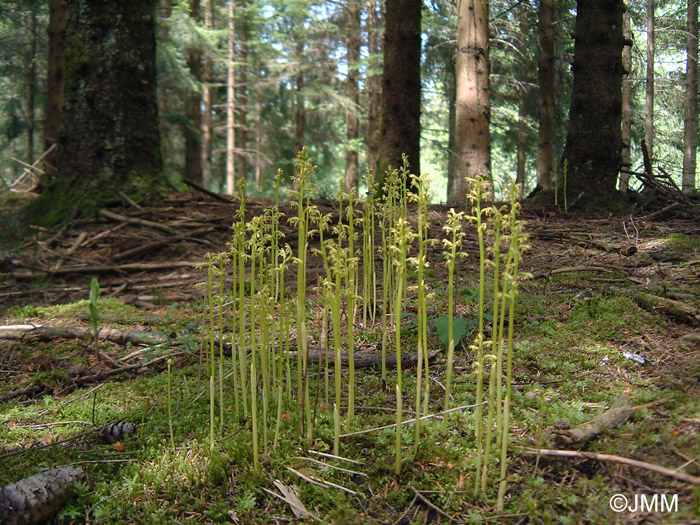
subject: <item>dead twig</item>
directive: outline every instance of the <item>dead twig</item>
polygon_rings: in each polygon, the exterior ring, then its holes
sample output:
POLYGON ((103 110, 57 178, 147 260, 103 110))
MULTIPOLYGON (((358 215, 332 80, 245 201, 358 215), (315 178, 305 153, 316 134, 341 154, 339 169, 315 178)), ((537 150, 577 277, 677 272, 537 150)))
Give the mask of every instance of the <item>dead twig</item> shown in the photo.
POLYGON ((524 453, 535 455, 543 455, 576 458, 590 460, 611 462, 643 469, 647 470, 681 481, 696 485, 700 485, 700 477, 691 475, 658 465, 646 462, 620 456, 599 453, 580 451, 548 449, 539 449, 523 447, 524 453))
POLYGON ((441 509, 431 502, 425 497, 416 489, 413 487, 411 487, 415 495, 429 507, 445 518, 451 522, 455 521, 455 518, 450 516, 441 509))
POLYGON ((173 233, 172 227, 166 225, 143 219, 128 217, 102 208, 98 214, 109 219, 124 223, 137 224, 143 226, 151 227, 165 231, 171 234, 173 233))

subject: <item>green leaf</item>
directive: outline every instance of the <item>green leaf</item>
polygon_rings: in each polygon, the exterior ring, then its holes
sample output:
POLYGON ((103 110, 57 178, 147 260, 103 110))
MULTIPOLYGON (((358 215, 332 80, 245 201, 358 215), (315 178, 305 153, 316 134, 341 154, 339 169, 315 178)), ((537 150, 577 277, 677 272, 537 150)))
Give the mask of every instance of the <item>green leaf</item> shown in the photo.
MULTIPOLYGON (((443 314, 438 319, 436 325, 440 339, 447 349, 449 346, 449 320, 448 316, 443 314)), ((468 324, 463 318, 453 318, 453 336, 456 348, 457 345, 464 336, 468 328, 468 324)))
POLYGON ((93 277, 91 281, 90 288, 89 297, 90 303, 96 306, 100 295, 100 289, 99 284, 97 278, 93 277))
POLYGON ((98 323, 98 301, 100 293, 100 288, 97 280, 94 276, 91 281, 90 287, 89 298, 89 312, 90 322, 94 332, 97 333, 98 323))

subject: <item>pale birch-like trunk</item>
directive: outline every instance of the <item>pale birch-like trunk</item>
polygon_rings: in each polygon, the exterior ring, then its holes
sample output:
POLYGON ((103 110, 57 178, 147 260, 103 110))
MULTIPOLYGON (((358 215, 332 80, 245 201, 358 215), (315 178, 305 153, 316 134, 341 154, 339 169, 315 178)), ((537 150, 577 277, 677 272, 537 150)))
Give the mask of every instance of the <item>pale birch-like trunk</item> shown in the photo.
POLYGON ((698 44, 698 0, 688 0, 687 45, 687 58, 686 81, 684 139, 682 190, 686 193, 691 193, 695 187, 697 134, 697 118, 698 104, 697 100, 698 82, 697 74, 698 44))
POLYGON ((483 0, 462 0, 459 9, 456 66, 456 110, 455 123, 456 175, 452 180, 453 184, 448 190, 448 201, 451 205, 462 207, 466 205, 467 184, 466 177, 482 176, 487 179, 491 178, 490 159, 490 86, 489 77, 488 2, 483 0))

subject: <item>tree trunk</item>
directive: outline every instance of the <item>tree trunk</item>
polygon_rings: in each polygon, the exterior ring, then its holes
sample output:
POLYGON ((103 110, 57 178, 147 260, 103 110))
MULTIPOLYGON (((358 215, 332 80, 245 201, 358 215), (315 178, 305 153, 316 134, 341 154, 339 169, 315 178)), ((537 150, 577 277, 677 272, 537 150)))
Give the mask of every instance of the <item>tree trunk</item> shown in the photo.
POLYGON ((554 41, 553 18, 553 0, 541 0, 539 10, 540 28, 539 39, 540 47, 539 70, 539 111, 540 115, 538 145, 537 174, 537 185, 543 190, 552 190, 552 176, 554 157, 553 143, 554 135, 554 41))
POLYGON ((304 146, 305 126, 306 122, 304 97, 303 93, 304 85, 303 58, 303 43, 300 39, 296 44, 295 48, 296 54, 296 58, 298 62, 298 69, 296 75, 296 103, 295 126, 295 154, 298 154, 304 146))
MULTIPOLYGON (((526 182, 526 162, 528 138, 526 117, 527 115, 526 107, 527 97, 527 85, 524 76, 524 70, 525 72, 528 64, 522 63, 521 81, 518 87, 518 117, 517 140, 516 179, 516 184, 520 184, 524 189, 526 182)), ((524 9, 520 16, 519 33, 519 39, 522 52, 526 52, 525 44, 528 32, 527 11, 524 9)), ((523 61, 526 62, 526 56, 523 56, 523 61)))
POLYGON ((491 176, 490 163, 490 99, 488 26, 489 22, 488 3, 484 0, 461 0, 458 16, 457 53, 456 62, 456 144, 457 166, 456 175, 453 179, 453 185, 449 190, 448 202, 455 206, 463 207, 466 203, 467 186, 466 177, 482 176, 490 181, 491 176))
MULTIPOLYGON (((623 33, 624 43, 622 59, 623 69, 622 98, 622 139, 623 143, 622 158, 622 166, 628 169, 631 169, 631 127, 632 93, 631 75, 632 59, 632 38, 630 16, 627 0, 625 0, 626 8, 623 18, 623 33)), ((628 191, 630 173, 621 172, 619 182, 619 190, 624 193, 628 191)))
POLYGON ((368 0, 366 8, 367 13, 368 51, 370 58, 370 70, 367 81, 368 93, 368 128, 367 132, 368 152, 368 165, 372 168, 376 168, 377 164, 379 145, 379 119, 381 96, 382 74, 375 69, 381 69, 381 60, 378 56, 380 52, 379 39, 379 35, 378 12, 376 4, 376 0, 368 0))
POLYGON ((358 0, 350 0, 347 7, 347 63, 348 67, 346 93, 350 107, 346 114, 346 137, 347 141, 346 152, 345 185, 345 191, 349 192, 354 188, 358 188, 358 162, 357 139, 359 137, 358 128, 357 108, 359 107, 359 91, 358 87, 359 73, 357 63, 360 57, 360 9, 358 0))
POLYGON ((256 110, 255 115, 256 113, 255 157, 255 179, 256 189, 260 190, 261 186, 262 168, 262 156, 261 152, 262 132, 261 105, 259 100, 260 94, 258 93, 255 106, 256 110))
POLYGON ((228 4, 228 45, 227 86, 227 100, 226 104, 227 114, 227 121, 226 128, 227 132, 226 151, 226 193, 232 196, 235 192, 235 173, 236 169, 235 162, 235 56, 235 0, 230 0, 228 4))
POLYGON ((386 168, 400 168, 403 164, 402 155, 406 154, 413 173, 420 174, 420 166, 421 56, 421 0, 386 0, 386 6, 384 48, 384 63, 382 87, 382 106, 380 122, 380 139, 377 169, 377 181, 382 187, 386 168))
POLYGON ((645 140, 650 157, 653 157, 654 126, 654 107, 655 75, 654 71, 655 61, 655 0, 648 0, 647 23, 647 39, 646 84, 646 105, 645 128, 645 140))
POLYGON ((686 193, 692 193, 695 187, 697 132, 697 116, 698 104, 697 100, 698 82, 697 68, 698 50, 698 0, 688 0, 688 17, 687 28, 688 32, 685 107, 684 144, 682 190, 686 193))
POLYGON ((34 125, 36 78, 36 29, 37 25, 36 12, 32 9, 30 21, 30 38, 29 63, 27 81, 27 153, 27 163, 32 164, 34 156, 34 125))
MULTIPOLYGON (((212 154, 213 132, 212 111, 213 103, 212 92, 213 72, 213 59, 210 51, 206 51, 204 55, 204 60, 203 109, 202 129, 201 133, 202 141, 202 177, 205 184, 211 181, 212 175, 212 154)), ((205 26, 208 30, 214 30, 213 13, 213 0, 205 0, 204 8, 205 26)))
MULTIPOLYGON (((58 141, 61 124, 63 104, 63 72, 65 51, 66 23, 66 0, 49 0, 48 50, 47 100, 45 112, 44 151, 58 141)), ((45 158, 45 166, 55 164, 55 153, 45 158)))
MULTIPOLYGON (((201 97, 198 90, 192 90, 186 97, 186 111, 187 120, 185 130, 185 177, 197 184, 202 185, 202 151, 201 130, 202 126, 201 97)), ((191 74, 198 84, 201 84, 202 78, 201 50, 197 45, 187 50, 187 62, 191 74)), ((190 15, 194 21, 200 18, 200 0, 190 0, 190 15)))
MULTIPOLYGON (((172 10, 172 0, 159 0, 157 24, 157 46, 166 46, 169 40, 169 20, 172 10)), ((165 128, 167 120, 168 97, 167 82, 159 81, 157 84, 157 97, 160 122, 161 134, 165 128)), ((164 159, 170 159, 170 150, 167 139, 161 142, 161 157, 164 159)), ((169 169, 166 165, 165 170, 169 169)))
POLYGON ((453 55, 447 67, 446 83, 447 85, 448 117, 448 149, 447 172, 448 179, 447 182, 447 190, 446 199, 449 200, 450 187, 452 189, 454 182, 454 178, 458 176, 457 169, 456 142, 456 67, 455 62, 456 56, 453 55))
POLYGON ((238 64, 239 84, 237 100, 238 114, 238 133, 237 142, 239 150, 238 161, 238 171, 239 177, 245 179, 248 169, 248 160, 246 147, 248 139, 247 115, 248 101, 248 41, 249 35, 248 12, 248 0, 242 0, 239 7, 239 17, 240 22, 239 33, 239 49, 238 64))
POLYGON ((591 205, 612 205, 621 159, 622 144, 621 127, 621 89, 623 68, 621 58, 623 44, 622 23, 624 4, 622 0, 577 0, 572 99, 569 114, 569 125, 562 163, 567 165, 560 189, 565 192, 569 203, 582 193, 591 205))
POLYGON ((160 196, 166 188, 166 180, 162 170, 156 89, 155 50, 155 0, 127 0, 106 3, 96 0, 68 0, 64 78, 65 107, 61 137, 59 141, 60 153, 55 179, 35 202, 35 211, 42 223, 52 224, 62 220, 74 210, 83 216, 94 214, 105 205, 120 199, 117 194, 120 190, 136 201, 146 202, 160 196))

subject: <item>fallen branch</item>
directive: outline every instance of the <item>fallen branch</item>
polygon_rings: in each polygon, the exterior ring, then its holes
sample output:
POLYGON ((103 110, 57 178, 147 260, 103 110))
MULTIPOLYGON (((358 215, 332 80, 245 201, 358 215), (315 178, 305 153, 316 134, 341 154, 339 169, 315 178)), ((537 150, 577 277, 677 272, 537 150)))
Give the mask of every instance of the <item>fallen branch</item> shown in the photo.
POLYGON ((637 408, 631 405, 629 395, 624 391, 610 408, 598 414, 589 421, 570 429, 562 431, 556 431, 555 440, 558 444, 573 447, 582 447, 589 441, 607 429, 613 428, 627 421, 632 415, 637 408))
MULTIPOLYGON (((369 368, 377 366, 381 366, 382 362, 381 354, 369 353, 361 353, 354 353, 354 364, 356 368, 369 368)), ((402 354, 401 363, 403 368, 409 368, 416 365, 417 361, 417 353, 409 353, 407 354, 402 354)), ((310 360, 318 361, 320 359, 325 359, 326 354, 319 350, 309 350, 308 356, 310 360)), ((397 361, 395 354, 386 354, 386 366, 390 368, 396 368, 397 361)), ((349 361, 349 357, 348 353, 341 353, 341 365, 348 365, 349 361)), ((331 351, 328 354, 328 362, 329 366, 335 363, 335 353, 331 351)), ((429 361, 435 358, 440 352, 435 350, 428 353, 428 357, 429 361)), ((290 356, 296 355, 296 352, 290 352, 290 356)))
MULTIPOLYGON (((417 419, 415 418, 409 420, 405 420, 400 423, 403 425, 414 423, 418 420, 424 420, 442 416, 449 413, 477 407, 479 405, 465 405, 463 406, 457 407, 430 415, 423 416, 417 419)), ((397 424, 392 424, 384 426, 340 435, 339 437, 343 438, 366 434, 388 429, 395 428, 397 424)), ((487 402, 481 403, 486 404, 487 402)))
POLYGON ((231 199, 228 199, 216 193, 212 192, 201 186, 187 179, 182 178, 183 182, 192 188, 220 202, 228 204, 232 203, 231 199))
MULTIPOLYGON (((75 339, 90 339, 94 336, 92 330, 75 326, 55 326, 15 325, 0 326, 0 340, 20 341, 30 341, 34 340, 47 341, 58 338, 75 339)), ((129 343, 136 345, 152 345, 167 342, 167 338, 153 333, 143 332, 125 332, 114 329, 101 329, 98 333, 98 339, 110 341, 122 345, 129 343)))
POLYGON ((147 220, 125 216, 102 208, 99 213, 103 217, 120 222, 125 223, 135 224, 143 226, 151 227, 165 231, 172 234, 174 230, 170 226, 147 220))
POLYGON ((171 236, 154 242, 143 244, 115 255, 112 258, 113 261, 117 262, 139 254, 171 244, 176 241, 182 240, 211 231, 214 228, 211 226, 207 226, 190 231, 188 233, 171 236))
POLYGON ((48 274, 52 276, 71 274, 93 274, 112 273, 136 271, 149 271, 182 268, 191 268, 204 263, 204 261, 171 261, 167 262, 147 263, 133 263, 118 265, 101 265, 72 267, 68 267, 52 270, 50 269, 40 270, 36 272, 30 271, 17 271, 10 274, 13 279, 20 280, 30 280, 48 274))
POLYGON ((614 455, 580 451, 547 449, 524 448, 524 453, 535 455, 543 455, 587 459, 585 460, 605 461, 640 468, 658 473, 664 476, 696 485, 700 485, 700 477, 698 477, 654 464, 646 462, 614 455))
POLYGON ((579 272, 584 272, 588 271, 593 272, 601 272, 612 273, 613 269, 607 267, 595 266, 574 266, 568 267, 559 268, 543 272, 538 273, 533 275, 533 279, 545 278, 549 278, 550 276, 564 273, 579 272))

